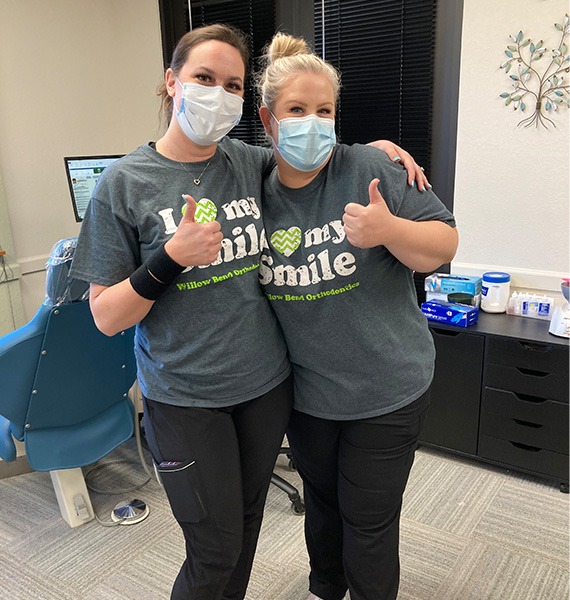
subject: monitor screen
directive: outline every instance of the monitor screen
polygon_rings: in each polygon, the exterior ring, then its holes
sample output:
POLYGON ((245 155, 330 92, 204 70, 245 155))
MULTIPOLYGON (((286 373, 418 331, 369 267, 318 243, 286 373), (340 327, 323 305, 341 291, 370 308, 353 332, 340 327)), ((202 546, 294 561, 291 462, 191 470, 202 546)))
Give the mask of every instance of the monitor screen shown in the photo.
POLYGON ((102 155, 98 156, 64 157, 65 167, 76 221, 80 223, 83 219, 90 199, 98 179, 104 169, 123 155, 102 155))

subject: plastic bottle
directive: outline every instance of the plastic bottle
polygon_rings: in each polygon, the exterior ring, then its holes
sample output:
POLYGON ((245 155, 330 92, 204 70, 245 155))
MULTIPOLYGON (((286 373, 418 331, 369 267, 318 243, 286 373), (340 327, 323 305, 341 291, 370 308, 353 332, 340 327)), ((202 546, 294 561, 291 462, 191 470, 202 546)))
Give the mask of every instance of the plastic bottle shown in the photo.
POLYGON ((509 299, 510 287, 510 274, 502 272, 487 272, 482 275, 482 286, 481 309, 490 313, 501 313, 506 312, 509 299))

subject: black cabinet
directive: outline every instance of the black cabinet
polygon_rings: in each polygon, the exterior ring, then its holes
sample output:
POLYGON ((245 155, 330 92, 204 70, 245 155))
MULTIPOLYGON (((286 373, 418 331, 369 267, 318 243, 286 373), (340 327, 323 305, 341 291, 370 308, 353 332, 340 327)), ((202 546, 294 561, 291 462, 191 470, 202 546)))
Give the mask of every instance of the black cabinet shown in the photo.
POLYGON ((548 334, 548 322, 504 315, 480 313, 479 324, 465 329, 439 324, 429 324, 437 351, 435 375, 432 390, 432 401, 420 443, 467 455, 492 463, 561 482, 561 489, 567 491, 568 481, 569 365, 568 340, 548 334))
POLYGON ((436 372, 431 390, 431 402, 422 433, 422 440, 427 441, 434 445, 473 455, 477 454, 478 430, 481 390, 481 375, 483 366, 484 346, 485 336, 467 333, 458 328, 452 330, 435 327, 430 327, 436 348, 436 372))
POLYGON ((541 475, 557 478, 563 481, 568 479, 568 348, 549 343, 534 343, 513 339, 498 339, 491 336, 487 344, 483 385, 478 455, 494 461, 507 462, 513 466, 541 475))

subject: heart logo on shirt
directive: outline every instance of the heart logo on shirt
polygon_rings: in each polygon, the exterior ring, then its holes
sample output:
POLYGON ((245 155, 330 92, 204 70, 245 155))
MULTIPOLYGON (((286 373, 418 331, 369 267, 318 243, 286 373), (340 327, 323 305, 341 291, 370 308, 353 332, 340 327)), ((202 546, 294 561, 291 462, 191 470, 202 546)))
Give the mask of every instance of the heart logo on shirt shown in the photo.
POLYGON ((270 240, 273 247, 279 252, 287 257, 294 253, 299 246, 301 241, 301 232, 300 228, 295 226, 290 228, 287 230, 281 229, 276 231, 271 235, 270 240))
MULTIPOLYGON (((207 223, 215 220, 217 216, 217 208, 213 202, 206 198, 204 198, 196 203, 196 208, 194 220, 198 223, 207 223)), ((186 213, 186 203, 182 208, 182 214, 186 213)))

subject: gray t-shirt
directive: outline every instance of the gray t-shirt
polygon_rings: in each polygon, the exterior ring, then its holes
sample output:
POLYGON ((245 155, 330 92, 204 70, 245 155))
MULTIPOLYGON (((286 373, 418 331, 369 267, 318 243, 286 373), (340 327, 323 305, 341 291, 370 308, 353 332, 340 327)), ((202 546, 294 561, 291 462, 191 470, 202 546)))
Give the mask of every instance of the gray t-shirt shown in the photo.
POLYGON ((295 408, 310 415, 335 420, 366 418, 392 412, 412 402, 428 389, 433 375, 435 350, 425 317, 418 307, 411 270, 401 263, 383 246, 359 250, 346 240, 342 220, 345 205, 350 202, 369 204, 368 185, 377 176, 380 180, 379 188, 392 214, 415 221, 440 220, 454 226, 453 216, 431 191, 421 193, 407 185, 405 171, 377 149, 360 145, 348 146, 338 145, 328 164, 311 183, 300 189, 287 188, 279 182, 276 167, 264 184, 263 215, 268 242, 261 259, 259 276, 284 331, 295 378, 295 408))
POLYGON ((142 146, 107 168, 99 180, 82 226, 72 269, 72 276, 86 281, 110 286, 127 278, 161 245, 173 235, 182 216, 183 193, 192 195, 198 204, 197 217, 210 220, 215 217, 221 225, 224 238, 218 259, 208 266, 190 268, 183 272, 155 303, 149 313, 136 327, 135 344, 139 382, 144 395, 153 400, 181 406, 219 407, 229 406, 260 396, 282 382, 290 372, 284 340, 274 314, 259 285, 258 276, 259 261, 264 235, 259 198, 263 172, 271 162, 271 152, 227 138, 220 145, 197 186, 191 181, 204 170, 206 163, 196 163, 191 167, 167 159, 148 145, 142 146))

